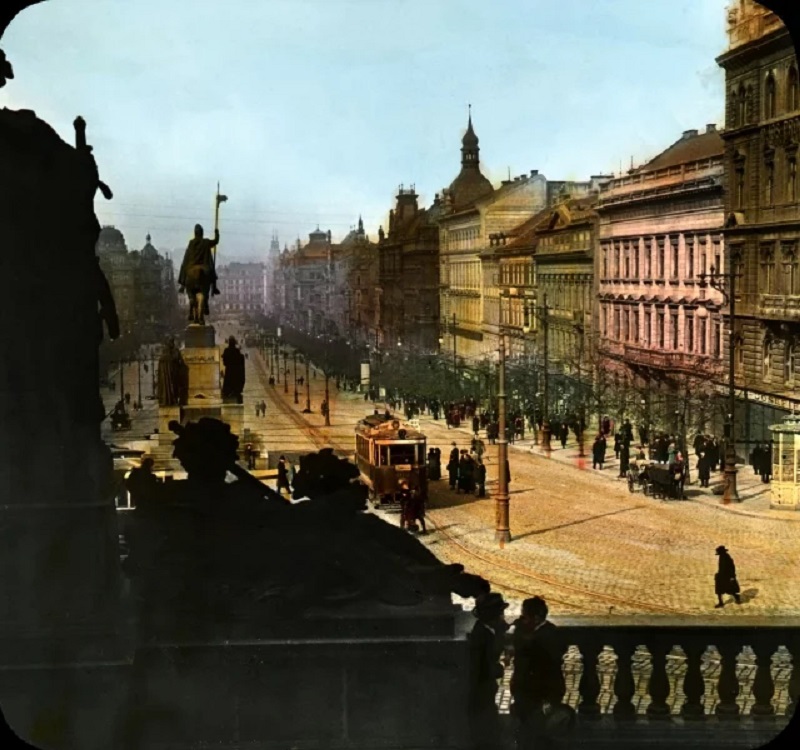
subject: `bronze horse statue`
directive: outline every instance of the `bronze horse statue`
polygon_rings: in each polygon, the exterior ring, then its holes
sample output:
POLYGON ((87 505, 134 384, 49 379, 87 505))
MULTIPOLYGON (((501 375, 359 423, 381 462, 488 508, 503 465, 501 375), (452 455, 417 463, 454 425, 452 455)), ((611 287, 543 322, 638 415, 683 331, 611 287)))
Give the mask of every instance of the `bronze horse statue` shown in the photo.
POLYGON ((179 291, 186 291, 190 302, 189 322, 201 325, 205 325, 205 315, 209 314, 208 298, 210 294, 220 294, 216 284, 217 278, 215 267, 215 259, 212 250, 219 242, 219 232, 215 229, 215 236, 213 240, 203 237, 203 229, 201 225, 197 224, 194 231, 194 237, 189 243, 185 252, 178 279, 179 291))

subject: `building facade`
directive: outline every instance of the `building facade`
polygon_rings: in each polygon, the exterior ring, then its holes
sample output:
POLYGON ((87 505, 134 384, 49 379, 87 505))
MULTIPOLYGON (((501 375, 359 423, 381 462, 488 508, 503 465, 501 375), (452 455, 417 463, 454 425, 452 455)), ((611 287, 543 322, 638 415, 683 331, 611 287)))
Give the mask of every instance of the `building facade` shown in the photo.
POLYGON ((267 263, 257 263, 233 262, 217 268, 218 284, 221 293, 215 305, 215 310, 217 317, 226 318, 240 318, 246 316, 264 315, 267 311, 268 293, 268 286, 267 263))
POLYGON ((438 220, 441 205, 438 196, 430 208, 420 208, 414 186, 407 188, 401 185, 397 193, 395 207, 389 212, 388 233, 379 232, 379 266, 378 270, 379 312, 374 333, 376 345, 389 346, 398 344, 416 352, 434 352, 438 349, 439 329, 439 235, 438 220))
POLYGON ((711 413, 713 386, 723 381, 723 297, 717 290, 700 286, 700 274, 709 272, 712 266, 724 273, 726 269, 723 236, 723 139, 712 124, 702 134, 695 130, 686 131, 680 139, 647 164, 609 182, 601 191, 597 208, 599 216, 599 247, 596 258, 598 313, 598 367, 605 376, 611 376, 616 403, 608 405, 643 424, 678 432, 718 424, 720 415, 711 413))
POLYGON ((794 47, 788 31, 774 14, 750 0, 740 0, 729 7, 729 48, 717 59, 726 76, 725 166, 728 180, 725 202, 725 236, 735 277, 736 312, 734 353, 738 396, 737 427, 754 441, 769 438, 769 426, 800 407, 796 389, 800 381, 798 354, 800 350, 800 191, 797 178, 798 150, 800 146, 800 81, 794 47))

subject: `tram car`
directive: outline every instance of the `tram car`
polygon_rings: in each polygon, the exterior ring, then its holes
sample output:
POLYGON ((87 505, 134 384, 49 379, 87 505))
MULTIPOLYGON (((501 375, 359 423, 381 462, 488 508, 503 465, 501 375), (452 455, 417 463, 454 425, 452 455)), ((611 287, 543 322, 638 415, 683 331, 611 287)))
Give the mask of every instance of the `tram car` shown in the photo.
POLYGON ((380 415, 371 415, 360 421, 356 427, 355 445, 355 455, 362 481, 367 485, 372 502, 380 506, 398 505, 402 484, 411 492, 418 491, 423 499, 427 499, 426 436, 412 427, 403 427, 398 420, 380 415))

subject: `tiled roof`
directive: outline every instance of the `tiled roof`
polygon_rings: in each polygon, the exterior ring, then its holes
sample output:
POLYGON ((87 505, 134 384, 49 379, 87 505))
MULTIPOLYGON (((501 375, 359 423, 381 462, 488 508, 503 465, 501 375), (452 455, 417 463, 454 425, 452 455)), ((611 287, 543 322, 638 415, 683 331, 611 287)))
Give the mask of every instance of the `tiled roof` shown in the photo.
POLYGON ((679 165, 684 163, 720 157, 724 154, 724 142, 719 132, 714 131, 695 135, 685 135, 647 163, 638 168, 636 172, 652 171, 679 165))

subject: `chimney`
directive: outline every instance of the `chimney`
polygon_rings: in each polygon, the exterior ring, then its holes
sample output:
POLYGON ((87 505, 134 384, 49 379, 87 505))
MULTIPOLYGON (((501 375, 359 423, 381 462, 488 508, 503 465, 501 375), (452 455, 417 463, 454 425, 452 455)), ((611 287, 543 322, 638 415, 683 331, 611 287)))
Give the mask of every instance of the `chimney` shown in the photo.
POLYGON ((717 132, 717 129, 716 124, 712 123, 711 124, 707 124, 706 129, 706 134, 713 133, 717 132))
POLYGON ((530 175, 531 177, 536 176, 539 174, 538 169, 533 169, 530 171, 530 175))
POLYGON ((682 140, 683 139, 687 139, 698 136, 699 132, 698 130, 694 129, 690 130, 687 130, 683 132, 682 140))

